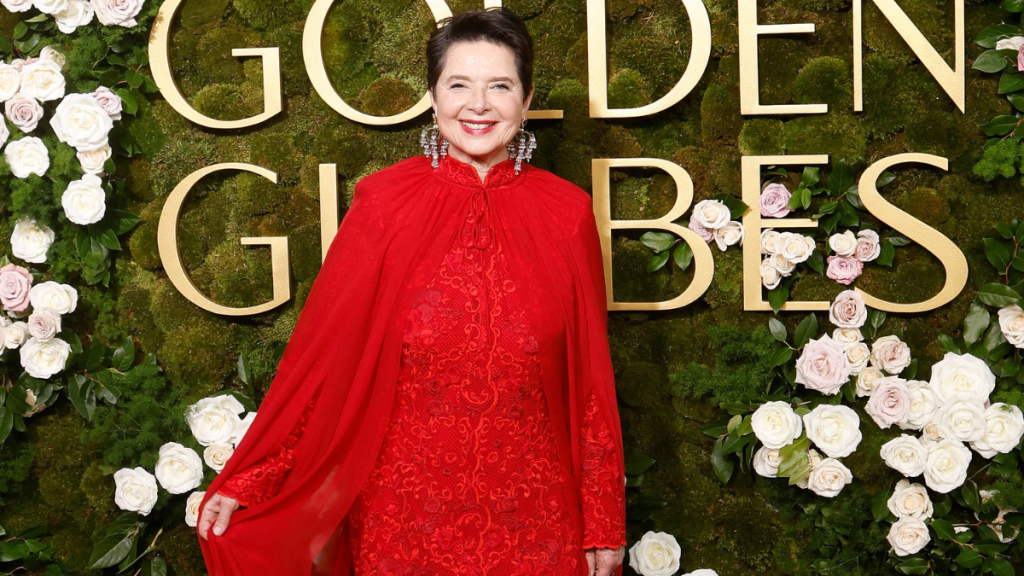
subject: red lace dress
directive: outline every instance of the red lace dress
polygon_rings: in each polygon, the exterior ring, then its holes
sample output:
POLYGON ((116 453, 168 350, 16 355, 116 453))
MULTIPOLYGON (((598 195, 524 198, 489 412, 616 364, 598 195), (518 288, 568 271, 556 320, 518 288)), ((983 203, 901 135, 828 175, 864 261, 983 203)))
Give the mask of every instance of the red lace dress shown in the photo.
MULTIPOLYGON (((582 506, 584 534, 575 534, 568 514, 564 483, 542 385, 537 343, 528 325, 522 300, 508 273, 500 244, 494 240, 483 195, 476 194, 461 231, 406 319, 398 391, 386 435, 374 468, 348 516, 356 575, 538 575, 579 576, 586 568, 578 564, 580 548, 617 548, 625 544, 624 478, 615 474, 617 459, 606 418, 591 395, 581 437, 584 459, 582 506)), ((279 451, 228 479, 218 491, 248 506, 276 495, 291 466, 295 448, 319 390, 279 451)), ((510 159, 491 168, 483 185, 472 167, 447 157, 440 162, 439 176, 481 189, 505 184, 516 177, 510 159)))

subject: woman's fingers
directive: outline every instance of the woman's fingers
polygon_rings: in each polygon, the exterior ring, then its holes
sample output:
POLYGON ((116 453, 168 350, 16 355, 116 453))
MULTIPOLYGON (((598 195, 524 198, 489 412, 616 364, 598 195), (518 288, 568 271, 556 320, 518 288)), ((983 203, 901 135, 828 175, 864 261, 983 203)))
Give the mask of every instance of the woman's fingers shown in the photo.
POLYGON ((625 549, 623 546, 616 549, 612 549, 600 548, 596 550, 596 571, 595 576, 612 576, 615 570, 623 561, 625 549))
POLYGON ((589 550, 585 552, 585 555, 588 567, 587 576, 594 576, 596 567, 596 555, 594 550, 589 550))
POLYGON ((216 521, 214 525, 214 533, 219 536, 225 532, 228 526, 230 518, 234 510, 237 506, 237 502, 232 499, 228 499, 221 497, 216 521), (233 506, 230 504, 232 503, 236 504, 233 506))
POLYGON ((202 514, 199 520, 198 527, 200 535, 203 539, 208 539, 207 532, 216 519, 218 515, 220 500, 220 495, 215 493, 207 502, 203 508, 202 514))

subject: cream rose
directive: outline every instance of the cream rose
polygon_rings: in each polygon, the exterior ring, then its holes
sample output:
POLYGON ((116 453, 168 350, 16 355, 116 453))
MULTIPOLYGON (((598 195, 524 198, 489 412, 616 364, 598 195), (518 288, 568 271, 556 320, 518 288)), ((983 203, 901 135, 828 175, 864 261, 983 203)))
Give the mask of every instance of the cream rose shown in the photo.
POLYGON ((1018 406, 1001 403, 993 403, 985 411, 985 429, 982 438, 972 443, 972 448, 985 458, 993 458, 998 453, 1008 453, 1018 446, 1024 433, 1024 414, 1018 406))
POLYGON ((947 493, 962 486, 967 476, 967 471, 972 459, 971 451, 961 442, 955 440, 945 439, 929 444, 929 452, 924 472, 925 483, 931 489, 940 493, 947 493))
POLYGON ((986 423, 985 413, 982 407, 974 403, 971 396, 964 394, 957 394, 948 400, 933 413, 933 420, 943 438, 965 442, 976 442, 985 436, 986 423))
POLYGON ((160 447, 158 460, 155 467, 155 476, 162 487, 172 494, 180 494, 196 488, 202 483, 203 477, 202 461, 197 453, 192 449, 175 442, 167 442, 160 447))
POLYGON ((95 150, 108 144, 108 135, 113 126, 113 121, 97 100, 90 94, 69 94, 58 105, 51 120, 50 124, 58 138, 69 145, 83 151, 95 150))
POLYGON ((869 347, 862 342, 851 344, 847 344, 845 347, 847 358, 851 365, 851 375, 858 375, 867 367, 870 355, 869 347))
POLYGON ((796 265, 794 263, 790 262, 781 254, 773 254, 767 259, 771 266, 775 268, 783 277, 788 277, 794 270, 796 265))
POLYGON ((794 264, 798 264, 807 260, 813 252, 815 247, 814 241, 812 238, 796 233, 785 232, 781 234, 781 253, 786 260, 794 264))
POLYGON ((185 521, 188 526, 193 527, 197 526, 199 510, 206 491, 193 491, 188 497, 186 503, 185 521))
POLYGON ((235 433, 230 440, 236 449, 245 435, 248 431, 256 416, 257 412, 253 411, 247 413, 245 417, 240 422, 236 427, 235 433))
POLYGON ((782 275, 777 269, 771 265, 771 259, 769 258, 764 259, 759 267, 759 273, 761 277, 763 286, 769 290, 775 289, 781 283, 782 275))
POLYGON ((77 157, 84 173, 89 174, 99 174, 104 172, 104 164, 112 155, 112 150, 108 144, 94 150, 82 151, 77 151, 77 157))
POLYGON ((39 59, 50 60, 63 67, 66 62, 66 58, 64 54, 55 49, 52 45, 47 45, 39 52, 39 59))
POLYGON ((858 329, 866 323, 867 317, 867 310, 862 296, 854 290, 843 290, 836 298, 830 307, 829 314, 829 319, 832 324, 840 328, 853 328, 858 329))
POLYGON ((663 532, 648 531, 629 549, 629 566, 635 571, 644 576, 672 576, 678 571, 681 554, 681 548, 673 535, 663 532))
POLYGON ((866 411, 881 429, 887 429, 893 424, 906 421, 909 415, 910 393, 905 381, 897 377, 886 377, 877 381, 865 407, 866 411))
POLYGON ((826 458, 812 469, 808 478, 808 488, 818 495, 831 498, 839 494, 844 486, 852 482, 853 477, 851 471, 838 460, 831 458, 826 458))
POLYGON ((932 416, 936 409, 936 400, 927 382, 917 381, 908 381, 907 386, 910 393, 910 403, 906 422, 898 422, 897 424, 901 429, 916 430, 920 430, 927 424, 932 421, 932 416))
POLYGON ((862 230, 858 232, 857 245, 853 256, 861 262, 868 262, 877 259, 880 254, 880 240, 877 232, 870 230, 862 230))
POLYGON ((982 406, 989 400, 989 396, 995 387, 995 376, 984 361, 970 354, 958 355, 948 351, 941 361, 933 365, 930 386, 936 398, 937 402, 943 404, 956 394, 961 393, 966 393, 973 397, 973 402, 982 406))
POLYGON ((906 434, 903 434, 881 446, 880 455, 886 465, 907 477, 915 477, 924 473, 928 458, 928 449, 916 438, 906 434))
POLYGON ((727 206, 722 202, 717 200, 703 200, 694 207, 694 214, 698 223, 708 230, 714 230, 724 226, 730 222, 731 216, 731 212, 727 206))
POLYGON ((932 443, 937 442, 943 439, 934 422, 929 421, 921 430, 920 442, 927 447, 932 443))
POLYGON ((858 328, 836 328, 832 334, 832 339, 845 345, 860 342, 864 340, 864 337, 858 328))
POLYGON ((67 0, 33 0, 34 6, 39 10, 44 13, 52 15, 65 9, 67 5, 67 0))
POLYGON ((1001 308, 998 312, 999 325, 1004 336, 1009 343, 1018 348, 1024 348, 1024 311, 1018 305, 1014 304, 1001 308))
POLYGON ((776 478, 779 466, 783 461, 778 449, 773 449, 762 446, 755 454, 753 458, 753 465, 755 472, 761 476, 769 478, 776 478))
POLYGON ((46 261, 46 254, 55 237, 54 231, 47 227, 27 218, 22 218, 15 225, 11 238, 12 254, 16 257, 31 263, 41 263, 46 261))
POLYGON ((859 429, 860 419, 856 412, 847 406, 837 405, 821 404, 803 416, 804 428, 810 441, 829 457, 834 458, 843 458, 851 454, 855 451, 862 439, 862 435, 859 429))
POLYGON ((931 540, 927 525, 921 520, 911 516, 900 519, 891 526, 889 534, 887 538, 897 556, 906 556, 917 553, 925 547, 931 540))
POLYGON ((713 230, 714 241, 720 250, 724 252, 729 246, 737 245, 742 246, 744 238, 744 229, 738 221, 731 221, 726 224, 718 228, 713 230))
POLYGON ((132 27, 137 25, 135 18, 141 10, 143 4, 143 0, 91 0, 92 5, 96 12, 97 19, 105 26, 116 25, 124 27, 132 27))
POLYGON ((19 70, 15 67, 6 63, 0 62, 0 101, 5 101, 13 97, 20 89, 21 80, 19 70))
POLYGON ((801 435, 803 428, 801 419, 786 401, 771 401, 760 406, 753 414, 751 418, 751 424, 755 435, 767 448, 778 449, 789 444, 801 435))
POLYGON ((18 178, 27 178, 32 174, 43 177, 50 165, 48 151, 42 140, 33 136, 28 136, 7 144, 5 151, 5 157, 13 175, 18 178))
POLYGON ((42 102, 55 100, 63 98, 65 94, 65 80, 62 74, 60 65, 51 60, 39 59, 29 64, 25 64, 22 68, 20 76, 21 80, 20 91, 42 102))
POLYGON ((239 415, 245 410, 239 401, 229 394, 200 399, 197 403, 190 406, 186 415, 186 419, 196 440, 203 446, 208 446, 215 443, 229 443, 241 421, 239 415))
POLYGON ((6 101, 4 105, 6 116, 18 129, 25 133, 31 132, 36 128, 44 113, 42 106, 33 98, 23 93, 18 93, 6 101))
POLYGON ((852 368, 847 358, 843 345, 833 340, 827 334, 818 339, 810 339, 796 363, 796 383, 802 384, 809 389, 816 390, 827 395, 833 395, 838 393, 843 385, 849 380, 852 368))
POLYGON ((71 350, 70 345, 65 341, 56 337, 44 342, 30 336, 27 341, 20 347, 20 360, 23 368, 34 378, 47 379, 64 369, 66 362, 71 350))
POLYGON ((78 295, 77 290, 72 286, 51 281, 46 281, 35 285, 30 289, 29 294, 30 301, 33 308, 51 307, 61 314, 67 314, 75 311, 77 307, 78 295))
POLYGON ((142 467, 123 468, 114 473, 115 489, 115 503, 120 509, 128 511, 137 511, 142 515, 148 515, 152 510, 158 498, 158 490, 155 477, 142 467))
POLYGON ((25 12, 32 8, 32 0, 0 0, 0 3, 11 12, 25 12))
POLYGON ((995 47, 996 50, 1011 49, 1018 52, 1023 44, 1024 46, 1024 36, 1013 36, 1011 37, 998 40, 995 47))
POLYGON ((231 443, 215 443, 206 447, 203 454, 203 460, 213 470, 219 472, 223 469, 228 459, 232 456, 234 449, 231 443))
POLYGON ((18 348, 26 342, 29 337, 28 326, 26 322, 22 321, 12 323, 3 328, 3 336, 4 340, 3 345, 4 348, 13 350, 18 348))
POLYGON ((105 212, 105 195, 100 178, 91 174, 84 174, 81 180, 71 181, 62 196, 62 205, 68 219, 75 224, 84 225, 95 223, 102 219, 105 212))
POLYGON ((773 229, 764 229, 761 234, 760 239, 760 247, 762 255, 772 255, 780 253, 781 249, 781 234, 777 231, 773 229))
POLYGON ((856 250, 857 244, 857 238, 852 231, 848 230, 846 232, 831 235, 828 242, 830 248, 834 254, 842 256, 852 256, 856 250))
POLYGON ((888 509, 899 518, 912 517, 923 521, 932 517, 934 509, 926 488, 922 484, 912 483, 905 479, 898 482, 892 495, 887 502, 888 509))
POLYGON ((46 307, 35 308, 28 320, 29 334, 37 340, 42 341, 47 341, 55 337, 61 330, 61 316, 56 310, 46 307))
POLYGON ((94 16, 94 10, 92 6, 89 2, 81 0, 67 0, 67 5, 65 9, 53 15, 60 31, 66 34, 71 34, 79 27, 89 24, 92 20, 94 16))
POLYGON ((899 374, 911 363, 911 352, 909 346, 903 342, 894 334, 877 339, 872 345, 871 361, 872 365, 893 375, 899 374))

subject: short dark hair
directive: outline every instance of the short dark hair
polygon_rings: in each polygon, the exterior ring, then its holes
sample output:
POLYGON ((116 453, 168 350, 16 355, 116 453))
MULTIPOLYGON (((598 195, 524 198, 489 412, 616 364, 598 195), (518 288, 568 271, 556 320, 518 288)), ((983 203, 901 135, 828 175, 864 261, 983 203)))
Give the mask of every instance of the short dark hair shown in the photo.
POLYGON ((533 87, 533 62, 534 58, 533 41, 522 19, 509 9, 502 7, 494 7, 482 10, 467 10, 440 21, 437 27, 431 33, 426 46, 428 87, 433 93, 445 63, 446 51, 456 42, 470 42, 482 40, 510 48, 513 53, 518 76, 523 88, 524 102, 533 87))

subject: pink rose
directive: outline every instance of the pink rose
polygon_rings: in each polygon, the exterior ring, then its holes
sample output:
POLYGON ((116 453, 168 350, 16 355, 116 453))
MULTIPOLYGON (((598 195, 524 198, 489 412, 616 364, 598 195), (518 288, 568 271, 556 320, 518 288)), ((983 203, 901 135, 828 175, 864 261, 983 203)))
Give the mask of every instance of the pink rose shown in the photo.
POLYGON ((40 307, 33 312, 29 317, 28 322, 28 329, 31 336, 41 341, 49 341, 61 331, 61 316, 55 309, 48 307, 40 307))
POLYGON ((0 300, 7 311, 22 312, 27 308, 30 302, 29 297, 29 291, 32 284, 33 278, 26 268, 13 264, 8 264, 0 268, 0 300))
POLYGON ((863 263, 851 256, 840 256, 832 255, 827 258, 828 266, 826 272, 826 276, 844 285, 848 285, 854 281, 862 272, 863 268, 863 263))
POLYGON ((122 102, 120 97, 105 86, 100 86, 91 94, 96 99, 107 114, 115 121, 121 120, 122 102))
POLYGON ((706 242, 711 243, 714 239, 714 234, 700 223, 697 218, 696 213, 691 215, 689 222, 689 228, 699 236, 706 242))
POLYGON ((1017 59, 1017 67, 1018 71, 1024 71, 1024 45, 1022 45, 1018 52, 1017 59))
POLYGON ((854 255, 859 261, 864 262, 874 261, 880 254, 880 243, 878 233, 872 230, 867 229, 857 232, 857 243, 854 255))
POLYGON ((788 215, 791 211, 786 207, 792 195, 784 185, 777 183, 771 183, 761 193, 759 200, 760 210, 762 216, 776 218, 782 218, 788 215))
POLYGON ((897 377, 885 377, 877 381, 874 389, 865 407, 865 411, 877 423, 880 428, 887 429, 892 425, 907 421, 911 402, 911 395, 905 380, 897 377))
POLYGON ((850 378, 852 367, 845 352, 844 345, 834 340, 827 334, 818 339, 811 339, 806 345, 801 355, 796 362, 796 376, 795 381, 810 389, 815 390, 827 395, 837 394, 841 388, 850 378))
POLYGON ((42 107, 34 98, 23 93, 17 93, 10 99, 5 102, 5 112, 8 119, 23 132, 28 133, 33 131, 37 126, 42 117, 44 112, 42 107))

